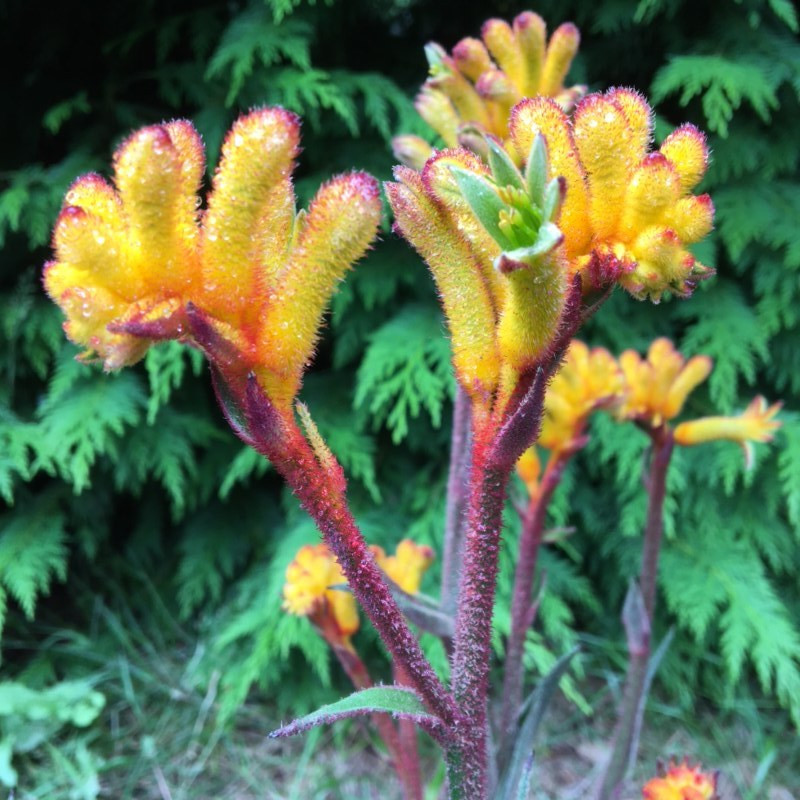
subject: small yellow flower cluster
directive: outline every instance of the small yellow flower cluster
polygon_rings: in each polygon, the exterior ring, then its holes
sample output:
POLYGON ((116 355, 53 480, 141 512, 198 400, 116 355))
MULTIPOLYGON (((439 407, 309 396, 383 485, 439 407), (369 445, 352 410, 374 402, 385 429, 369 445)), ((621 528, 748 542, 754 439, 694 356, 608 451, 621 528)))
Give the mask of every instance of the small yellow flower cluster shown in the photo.
MULTIPOLYGON (((430 74, 415 102, 419 114, 440 136, 446 147, 454 147, 483 133, 491 133, 502 141, 508 136, 509 110, 523 98, 535 96, 551 97, 565 109, 569 109, 586 89, 579 86, 565 89, 563 83, 579 45, 579 30, 571 23, 562 24, 553 32, 548 43, 545 21, 537 14, 528 11, 519 14, 511 24, 501 19, 490 19, 484 23, 481 33, 482 39, 467 37, 457 43, 450 54, 436 44, 429 44, 426 51, 430 65, 430 74)), ((419 170, 432 153, 432 148, 419 136, 400 136, 393 141, 394 153, 402 163, 419 170)))
POLYGON ((623 377, 619 367, 612 355, 604 348, 590 348, 580 340, 574 340, 567 351, 562 365, 551 382, 546 393, 541 433, 538 442, 540 446, 551 451, 565 450, 582 445, 581 435, 588 417, 594 410, 613 407, 620 402, 624 390, 623 377))
POLYGON ((653 341, 644 360, 636 351, 626 350, 619 358, 619 363, 624 375, 626 391, 624 400, 619 410, 619 418, 641 422, 648 427, 655 428, 677 416, 681 411, 688 395, 708 377, 713 367, 711 359, 705 356, 695 356, 687 361, 675 348, 670 340, 662 337, 653 341))
MULTIPOLYGON (((621 419, 633 420, 647 429, 655 429, 667 423, 679 414, 689 394, 708 377, 712 369, 712 360, 705 356, 697 356, 686 360, 667 338, 660 338, 651 343, 646 360, 630 350, 623 353, 619 360, 625 379, 626 394, 618 412, 621 419)), ((752 463, 752 442, 770 442, 781 423, 774 419, 781 407, 781 402, 769 405, 765 398, 756 396, 741 415, 704 417, 678 424, 673 431, 675 443, 684 446, 691 446, 719 440, 728 440, 739 444, 743 449, 747 467, 752 463)))
MULTIPOLYGON (((707 378, 713 366, 710 358, 699 355, 686 360, 665 337, 652 342, 645 359, 633 350, 624 351, 617 361, 603 348, 590 349, 580 341, 573 341, 558 372, 547 389, 541 432, 537 445, 553 454, 569 456, 586 444, 585 425, 590 414, 597 409, 610 409, 620 421, 632 421, 651 432, 666 425, 679 415, 689 394, 707 378)), ((774 419, 781 407, 780 403, 769 405, 763 397, 757 396, 740 415, 706 417, 679 423, 673 430, 674 441, 680 446, 690 446, 724 439, 738 443, 744 450, 747 467, 752 463, 752 442, 769 442, 781 423, 774 419)), ((517 471, 533 497, 537 486, 541 468, 535 446, 524 453, 517 465, 517 471)))
MULTIPOLYGON (((590 348, 580 340, 573 340, 558 371, 548 387, 545 397, 542 425, 537 445, 549 451, 551 456, 567 458, 585 445, 587 439, 584 432, 588 418, 594 410, 612 408, 621 402, 624 388, 622 374, 616 361, 605 348, 590 348)), ((538 489, 541 466, 535 445, 524 452, 515 468, 532 498, 538 489)))
POLYGON ((643 788, 642 794, 643 800, 713 800, 716 796, 716 775, 702 772, 699 765, 692 767, 686 760, 679 764, 671 763, 662 776, 651 779, 643 788))
POLYGON ((296 212, 291 176, 299 147, 300 119, 282 108, 268 108, 251 112, 237 120, 225 140, 205 212, 197 193, 205 170, 202 140, 189 121, 177 121, 140 129, 121 145, 114 158, 114 187, 96 174, 79 178, 68 192, 53 235, 55 259, 45 267, 45 289, 67 314, 67 335, 113 369, 138 361, 154 339, 191 338, 188 310, 200 315, 216 336, 231 345, 242 372, 254 371, 275 404, 287 408, 297 392, 305 365, 312 355, 325 305, 350 264, 362 256, 377 232, 381 211, 377 181, 363 173, 341 174, 322 186, 307 211, 296 212))
POLYGON ((400 589, 408 594, 418 594, 423 575, 434 560, 434 552, 431 547, 417 544, 409 539, 404 539, 398 544, 394 555, 388 556, 382 548, 375 546, 371 548, 377 564, 383 571, 400 589))
MULTIPOLYGON (((350 637, 360 628, 356 600, 346 586, 347 582, 333 554, 326 544, 302 546, 287 569, 283 595, 283 608, 292 615, 308 616, 328 642, 349 646, 350 637)), ((423 575, 433 561, 434 555, 433 549, 404 538, 398 545, 394 555, 388 556, 382 548, 377 546, 369 547, 377 564, 398 587, 408 594, 418 593, 423 575)))

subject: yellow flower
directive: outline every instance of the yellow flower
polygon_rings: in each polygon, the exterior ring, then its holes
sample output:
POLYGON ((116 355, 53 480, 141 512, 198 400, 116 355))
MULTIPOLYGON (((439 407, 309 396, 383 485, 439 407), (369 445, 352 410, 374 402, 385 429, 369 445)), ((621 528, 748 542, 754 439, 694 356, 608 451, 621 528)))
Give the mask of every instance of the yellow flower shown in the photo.
POLYGON ((681 423, 676 427, 674 435, 676 443, 686 446, 690 446, 717 440, 728 440, 736 442, 742 446, 745 454, 745 460, 748 467, 752 464, 752 442, 768 442, 772 440, 773 434, 782 424, 774 418, 782 406, 780 402, 770 405, 763 396, 756 396, 740 416, 727 417, 723 416, 707 417, 681 423))
POLYGON ((625 380, 625 398, 618 413, 621 418, 634 420, 654 428, 674 418, 679 414, 688 395, 709 376, 712 368, 712 360, 706 356, 696 356, 687 360, 676 351, 671 341, 660 337, 651 344, 646 359, 642 359, 634 350, 628 350, 621 354, 619 361, 625 380))
POLYGON ((643 800, 713 800, 716 796, 716 775, 701 772, 699 765, 692 767, 685 761, 680 764, 671 763, 663 776, 651 779, 643 788, 643 800))
POLYGON ((516 471, 526 488, 530 497, 535 497, 538 491, 539 481, 541 474, 541 463, 535 446, 532 446, 523 453, 516 465, 516 471))
POLYGON ((713 205, 708 195, 695 196, 690 193, 706 171, 708 151, 704 135, 692 125, 683 125, 669 135, 657 152, 648 153, 652 136, 652 111, 643 97, 631 89, 615 88, 603 94, 589 94, 578 103, 571 120, 553 100, 539 97, 524 100, 511 111, 510 137, 519 159, 526 159, 535 135, 544 134, 549 147, 551 175, 562 175, 566 182, 566 196, 559 222, 571 271, 580 273, 587 288, 599 288, 616 280, 636 297, 658 299, 665 290, 688 296, 697 281, 711 273, 685 248, 705 237, 713 225, 713 205))
MULTIPOLYGON (((492 134, 503 141, 508 135, 509 110, 521 99, 537 95, 551 97, 565 109, 570 109, 586 89, 579 86, 566 89, 563 83, 578 48, 580 37, 578 29, 571 23, 564 23, 554 31, 548 44, 545 22, 538 14, 523 11, 510 24, 500 19, 489 19, 482 27, 482 40, 469 37, 458 42, 449 55, 440 45, 430 44, 426 49, 431 74, 419 93, 415 104, 420 115, 439 135, 447 147, 455 147, 476 131, 492 134)), ((433 150, 418 136, 402 136, 393 141, 395 154, 402 163, 420 169, 433 150)))
POLYGON ((573 340, 560 368, 548 387, 545 397, 543 421, 538 443, 541 447, 553 451, 576 449, 583 446, 583 430, 587 419, 591 412, 600 408, 606 408, 621 402, 623 393, 623 375, 613 356, 603 348, 590 349, 581 341, 573 340))
POLYGON ((395 555, 387 556, 382 548, 375 546, 371 548, 375 557, 377 564, 398 587, 408 594, 416 594, 419 590, 422 578, 434 559, 434 550, 428 546, 419 545, 409 539, 404 539, 397 546, 395 555))
POLYGON ((78 179, 68 193, 54 233, 55 260, 46 266, 44 286, 66 313, 68 337, 102 359, 108 370, 138 361, 153 339, 190 337, 187 304, 211 330, 234 348, 237 367, 242 373, 254 371, 273 402, 286 409, 298 391, 304 368, 313 353, 324 309, 334 289, 352 263, 363 255, 377 231, 381 210, 377 181, 364 173, 341 174, 322 186, 307 211, 296 212, 291 176, 299 146, 299 118, 278 107, 251 112, 237 120, 225 140, 205 213, 199 221, 197 191, 204 171, 202 142, 190 122, 180 121, 141 129, 120 146, 114 160, 114 188, 96 174, 78 179))
POLYGON ((350 637, 359 629, 359 620, 355 598, 351 592, 330 588, 347 582, 338 563, 326 544, 303 546, 286 569, 286 581, 283 591, 283 608, 293 615, 308 616, 326 638, 333 643, 349 644, 350 637))

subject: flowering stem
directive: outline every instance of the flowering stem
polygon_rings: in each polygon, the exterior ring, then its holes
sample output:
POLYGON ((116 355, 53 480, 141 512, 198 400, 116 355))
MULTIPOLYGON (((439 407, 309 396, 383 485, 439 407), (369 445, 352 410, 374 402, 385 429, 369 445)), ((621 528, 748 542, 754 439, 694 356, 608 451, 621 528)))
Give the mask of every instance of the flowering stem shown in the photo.
POLYGON ((554 452, 548 462, 536 494, 531 498, 524 516, 513 588, 511 619, 511 630, 506 651, 501 722, 501 753, 507 754, 514 737, 517 717, 522 700, 524 643, 527 631, 533 623, 532 615, 535 607, 531 596, 539 550, 541 544, 548 505, 562 477, 568 458, 563 452, 554 452))
POLYGON ((302 434, 291 411, 280 413, 262 392, 254 379, 248 379, 246 405, 252 445, 270 460, 299 499, 302 506, 312 518, 335 556, 357 600, 375 627, 396 663, 404 669, 410 681, 430 710, 440 718, 446 727, 452 730, 460 715, 452 695, 443 686, 409 627, 349 510, 345 497, 345 484, 341 468, 328 451, 325 465, 302 434))
POLYGON ((598 800, 609 800, 619 794, 619 786, 635 756, 637 734, 643 713, 651 644, 651 634, 655 608, 657 571, 663 528, 663 509, 666 493, 666 477, 674 445, 673 432, 663 425, 651 431, 652 451, 647 480, 648 504, 639 582, 644 619, 638 627, 638 636, 628 631, 629 666, 610 759, 600 784, 598 800))
POLYGON ((463 737, 465 745, 462 755, 462 797, 480 800, 487 797, 487 710, 488 683, 491 649, 491 628, 498 564, 499 544, 506 487, 511 470, 505 465, 498 467, 487 459, 488 444, 487 437, 476 432, 471 473, 471 488, 455 631, 452 682, 456 700, 470 724, 463 737))
POLYGON ((458 587, 458 579, 462 557, 463 537, 465 518, 465 506, 467 498, 467 481, 469 474, 471 414, 469 398, 461 386, 458 385, 454 404, 449 473, 447 489, 447 502, 442 564, 441 591, 440 603, 444 612, 453 615, 458 587))

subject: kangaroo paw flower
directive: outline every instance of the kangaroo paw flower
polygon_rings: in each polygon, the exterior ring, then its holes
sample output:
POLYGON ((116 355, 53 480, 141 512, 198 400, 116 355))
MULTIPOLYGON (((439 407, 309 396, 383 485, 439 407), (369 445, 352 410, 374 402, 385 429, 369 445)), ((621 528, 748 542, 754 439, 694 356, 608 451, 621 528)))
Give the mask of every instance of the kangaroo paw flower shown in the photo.
POLYGON ((205 213, 200 220, 198 191, 204 171, 203 144, 190 122, 180 121, 140 129, 121 145, 114 158, 114 187, 96 174, 79 178, 68 192, 53 235, 55 259, 45 267, 44 287, 67 315, 66 332, 73 341, 87 349, 83 358, 100 357, 108 370, 140 360, 153 340, 186 337, 205 350, 223 379, 244 387, 247 374, 253 371, 277 408, 288 414, 315 345, 324 310, 333 291, 352 263, 363 255, 376 233, 381 211, 377 181, 362 172, 335 177, 320 189, 307 212, 296 213, 291 177, 299 147, 300 119, 282 108, 264 108, 237 119, 225 140, 205 213))
POLYGON ((643 787, 642 794, 643 800, 716 800, 717 773, 702 772, 699 765, 690 766, 687 760, 678 764, 672 763, 663 771, 663 775, 652 779, 643 787))

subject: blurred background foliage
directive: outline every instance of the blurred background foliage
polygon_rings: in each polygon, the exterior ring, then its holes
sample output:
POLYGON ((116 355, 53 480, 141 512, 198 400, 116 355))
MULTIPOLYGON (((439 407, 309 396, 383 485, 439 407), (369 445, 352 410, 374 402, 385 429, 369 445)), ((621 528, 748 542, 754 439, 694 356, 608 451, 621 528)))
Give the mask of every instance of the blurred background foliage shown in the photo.
MULTIPOLYGON (((528 4, 463 0, 457 7, 421 0, 171 2, 35 4, 9 0, 0 7, 0 44, 5 112, 0 141, 0 609, 3 679, 0 683, 0 783, 27 798, 266 796, 248 747, 234 753, 228 733, 234 723, 261 742, 272 718, 301 712, 342 692, 345 683, 309 624, 280 612, 280 595, 286 563, 317 534, 264 461, 241 445, 221 422, 201 357, 173 343, 153 349, 140 367, 111 376, 77 363, 39 281, 50 230, 68 183, 88 169, 108 174, 112 150, 133 127, 175 117, 190 117, 204 136, 212 171, 224 133, 237 114, 255 105, 283 104, 304 116, 303 152, 296 178, 302 203, 330 174, 358 166, 388 180, 393 162, 388 141, 397 132, 415 132, 434 140, 413 110, 412 99, 427 72, 422 46, 432 38, 448 48, 492 15, 510 18, 528 4)), ((571 78, 597 89, 626 84, 645 92, 657 106, 659 138, 685 119, 707 130, 715 159, 704 185, 717 206, 716 230, 700 256, 719 271, 690 301, 665 301, 657 309, 617 293, 583 335, 617 353, 667 334, 688 354, 708 353, 717 363, 709 382, 690 399, 687 416, 740 410, 757 391, 785 402, 783 431, 746 474, 737 448, 722 444, 678 452, 670 476, 659 638, 673 625, 678 632, 660 673, 653 702, 664 720, 690 725, 700 707, 746 726, 746 741, 724 745, 732 756, 747 748, 756 767, 736 774, 742 796, 758 798, 774 762, 799 757, 774 732, 800 725, 800 339, 800 49, 796 11, 790 0, 603 0, 542 0, 534 7, 551 27, 572 19, 584 36, 571 78)), ((381 241, 341 287, 303 396, 350 477, 352 503, 368 540, 390 548, 405 535, 439 549, 453 384, 443 323, 425 266, 390 231, 388 218, 381 241)), ((575 460, 554 504, 551 524, 574 526, 577 532, 546 552, 547 590, 526 656, 535 675, 579 639, 589 644, 564 692, 583 714, 609 712, 624 662, 618 611, 638 557, 645 499, 639 478, 646 437, 598 417, 589 448, 575 460)), ((278 751, 270 751, 274 796, 337 797, 343 783, 302 788, 278 751)), ((510 514, 496 628, 505 631, 515 544, 510 514)), ((363 629, 358 640, 378 676, 389 676, 373 632, 363 629)), ((424 643, 443 672, 447 661, 434 642, 424 643)), ((318 733, 296 755, 307 766, 318 733)), ((436 593, 435 568, 423 588, 436 593)))

